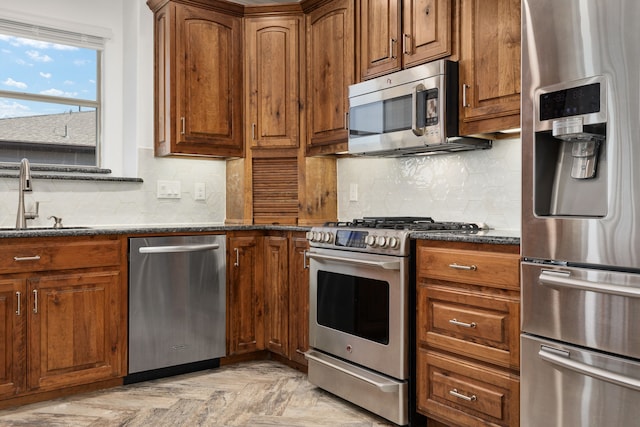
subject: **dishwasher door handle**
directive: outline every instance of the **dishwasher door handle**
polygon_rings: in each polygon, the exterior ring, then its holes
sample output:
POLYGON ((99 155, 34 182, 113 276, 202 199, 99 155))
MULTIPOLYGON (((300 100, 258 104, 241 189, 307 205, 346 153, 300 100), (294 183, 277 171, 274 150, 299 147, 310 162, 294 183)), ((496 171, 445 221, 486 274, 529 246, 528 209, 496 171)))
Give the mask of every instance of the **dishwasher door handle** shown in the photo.
POLYGON ((143 247, 139 248, 139 253, 144 254, 154 254, 175 253, 194 252, 212 250, 219 249, 220 245, 218 244, 203 244, 201 245, 188 245, 166 246, 161 246, 143 247))

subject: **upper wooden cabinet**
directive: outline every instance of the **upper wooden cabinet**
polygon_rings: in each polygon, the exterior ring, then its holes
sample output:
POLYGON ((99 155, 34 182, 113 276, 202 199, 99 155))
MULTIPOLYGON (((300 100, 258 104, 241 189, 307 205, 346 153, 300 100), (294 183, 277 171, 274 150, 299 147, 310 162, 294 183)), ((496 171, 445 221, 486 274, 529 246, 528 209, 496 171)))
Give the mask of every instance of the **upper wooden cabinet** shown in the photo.
POLYGON ((348 85, 355 83, 355 37, 354 0, 332 0, 327 2, 314 2, 314 7, 306 13, 306 18, 307 100, 306 105, 307 117, 307 136, 306 155, 330 154, 347 150, 348 131, 347 126, 348 102, 348 85))
POLYGON ((259 18, 247 18, 245 22, 246 72, 245 94, 246 98, 245 133, 252 148, 297 148, 299 144, 299 50, 299 29, 301 17, 261 17, 259 18))
POLYGON ((465 135, 494 132, 520 127, 520 50, 521 45, 520 14, 521 5, 519 0, 461 0, 461 47, 459 73, 460 91, 460 134, 465 135))
POLYGON ((229 156, 243 156, 242 120, 242 17, 213 10, 207 3, 185 2, 161 0, 148 0, 148 5, 154 11, 155 51, 155 152, 157 156, 178 155, 229 156))
POLYGON ((382 1, 360 0, 360 19, 359 32, 360 64, 361 76, 363 80, 383 75, 395 71, 451 55, 453 51, 454 7, 454 0, 386 0, 382 1))

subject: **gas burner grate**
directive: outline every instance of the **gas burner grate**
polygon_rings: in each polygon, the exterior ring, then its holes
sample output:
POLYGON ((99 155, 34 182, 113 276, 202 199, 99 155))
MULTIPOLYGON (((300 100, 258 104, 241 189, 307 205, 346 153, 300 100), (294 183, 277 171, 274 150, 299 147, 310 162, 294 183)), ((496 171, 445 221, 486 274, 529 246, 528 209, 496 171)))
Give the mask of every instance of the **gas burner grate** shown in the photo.
POLYGON ((443 221, 445 222, 437 221, 430 217, 423 217, 406 216, 402 217, 365 217, 348 221, 326 222, 325 227, 341 227, 364 228, 422 231, 476 231, 480 229, 479 225, 471 223, 443 221))

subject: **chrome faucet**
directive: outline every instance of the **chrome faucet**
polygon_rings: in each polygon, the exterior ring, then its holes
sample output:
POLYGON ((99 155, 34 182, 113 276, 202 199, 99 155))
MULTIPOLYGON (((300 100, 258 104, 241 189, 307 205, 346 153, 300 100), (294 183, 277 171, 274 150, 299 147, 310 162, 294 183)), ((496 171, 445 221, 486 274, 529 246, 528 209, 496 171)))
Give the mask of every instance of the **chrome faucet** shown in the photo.
POLYGON ((25 158, 21 161, 19 173, 19 194, 17 215, 16 222, 16 229, 23 229, 27 228, 26 219, 34 219, 38 217, 38 212, 39 202, 36 202, 36 208, 35 212, 25 212, 24 193, 28 191, 32 191, 31 181, 30 166, 28 159, 25 158))

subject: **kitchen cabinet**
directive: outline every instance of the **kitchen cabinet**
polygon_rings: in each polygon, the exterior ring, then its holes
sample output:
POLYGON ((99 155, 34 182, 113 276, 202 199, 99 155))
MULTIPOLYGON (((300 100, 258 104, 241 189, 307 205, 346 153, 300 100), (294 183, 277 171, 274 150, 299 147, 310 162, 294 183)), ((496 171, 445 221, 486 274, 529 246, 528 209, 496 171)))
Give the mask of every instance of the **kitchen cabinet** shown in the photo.
POLYGON ((461 6, 459 80, 461 89, 460 100, 460 135, 489 133, 520 127, 520 49, 521 45, 520 14, 520 0, 461 0, 461 6))
POLYGON ((299 144, 299 118, 300 114, 299 79, 299 40, 301 17, 292 16, 276 17, 265 17, 245 18, 246 77, 245 88, 247 110, 245 116, 245 133, 253 149, 266 148, 297 148, 299 144))
POLYGON ((223 3, 184 1, 148 0, 149 7, 154 11, 155 53, 155 150, 156 156, 182 155, 213 156, 230 157, 243 155, 242 116, 242 7, 230 3, 221 10, 223 3))
POLYGON ((347 122, 348 108, 348 85, 355 83, 355 18, 354 13, 355 5, 353 0, 332 0, 324 1, 306 2, 303 6, 306 24, 306 112, 306 125, 307 129, 306 154, 311 155, 331 154, 347 150, 348 128, 347 122))
POLYGON ((420 413, 449 425, 474 425, 519 426, 519 326, 520 322, 519 283, 519 246, 427 241, 417 243, 417 406, 420 413))
POLYGON ((309 273, 308 260, 306 255, 309 248, 309 244, 304 232, 296 232, 291 234, 289 241, 289 327, 290 346, 289 355, 290 360, 306 366, 307 362, 303 353, 309 349, 309 273))
POLYGON ((309 244, 303 232, 270 232, 264 237, 265 301, 265 340, 267 349, 301 365, 307 365, 303 352, 308 351, 308 329, 309 295, 308 270, 306 254, 309 244))
POLYGON ((289 357, 289 272, 289 258, 288 237, 286 231, 277 234, 271 233, 264 237, 264 315, 265 319, 264 323, 266 348, 270 351, 285 357, 289 357))
POLYGON ((453 40, 456 23, 455 18, 455 0, 392 0, 382 1, 360 0, 359 44, 360 60, 360 71, 362 80, 380 76, 398 70, 452 55, 455 47, 453 40))
POLYGON ((258 232, 234 232, 228 234, 227 246, 228 250, 227 269, 228 274, 227 295, 227 355, 231 356, 249 353, 265 349, 264 336, 264 324, 263 269, 262 234, 258 232))
POLYGON ((9 279, 0 281, 0 312, 3 321, 1 325, 0 334, 2 341, 0 355, 2 359, 0 366, 0 398, 6 398, 16 395, 24 390, 26 381, 24 359, 25 355, 26 329, 26 324, 24 312, 27 308, 22 306, 23 296, 26 296, 26 285, 24 279, 9 279))
POLYGON ((126 267, 126 242, 117 237, 67 237, 69 238, 11 239, 3 243, 0 258, 0 308, 5 321, 2 329, 3 359, 0 381, 0 395, 4 398, 57 390, 78 385, 86 385, 124 376, 126 372, 127 290, 123 272, 126 267))

